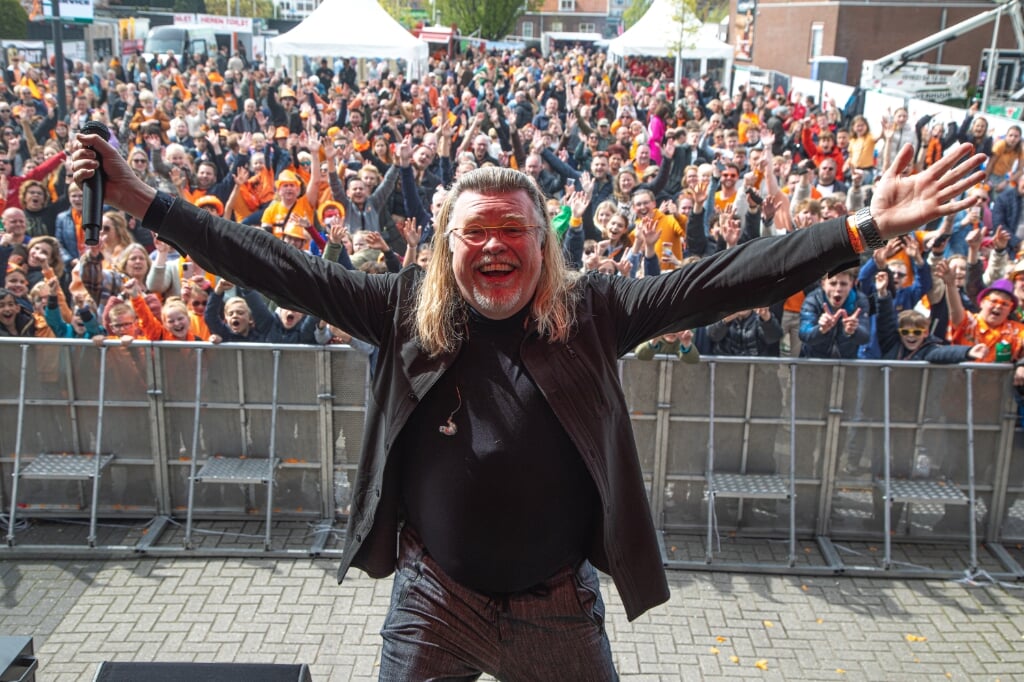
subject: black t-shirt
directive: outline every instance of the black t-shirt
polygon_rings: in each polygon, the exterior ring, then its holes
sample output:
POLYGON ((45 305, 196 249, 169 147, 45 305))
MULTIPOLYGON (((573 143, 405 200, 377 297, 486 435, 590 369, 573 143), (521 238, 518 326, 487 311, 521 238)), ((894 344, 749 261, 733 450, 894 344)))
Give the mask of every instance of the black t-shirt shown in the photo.
POLYGON ((429 553, 450 576, 467 587, 491 594, 518 592, 540 583, 565 566, 578 564, 585 556, 599 502, 596 488, 577 449, 522 364, 519 351, 524 335, 525 313, 497 322, 473 314, 468 325, 468 337, 452 367, 442 376, 417 407, 396 443, 394 456, 401 457, 401 483, 407 522, 416 529, 429 553), (457 430, 449 436, 442 432, 450 416, 457 430))

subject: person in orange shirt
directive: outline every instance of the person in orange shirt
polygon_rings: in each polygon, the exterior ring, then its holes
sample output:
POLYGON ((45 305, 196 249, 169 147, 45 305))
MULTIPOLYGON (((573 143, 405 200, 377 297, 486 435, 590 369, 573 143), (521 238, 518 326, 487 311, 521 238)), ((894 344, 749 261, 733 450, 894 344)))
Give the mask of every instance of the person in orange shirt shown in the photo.
MULTIPOLYGON (((285 225, 292 216, 302 217, 310 224, 314 223, 316 205, 318 198, 317 194, 308 192, 300 197, 301 185, 299 179, 293 172, 287 170, 282 172, 277 181, 277 198, 264 210, 261 221, 261 225, 265 230, 270 231, 279 237, 285 225)), ((315 186, 319 184, 319 163, 312 174, 316 180, 311 179, 310 186, 315 186)))
POLYGON ((192 330, 188 311, 183 301, 176 298, 170 300, 163 305, 159 320, 147 303, 137 282, 131 281, 123 288, 123 293, 128 297, 145 337, 152 341, 196 341, 197 337, 192 330))
MULTIPOLYGON (((950 342, 959 345, 985 344, 987 351, 981 362, 1014 362, 1013 384, 1019 387, 1024 386, 1024 324, 1010 319, 1010 315, 1018 305, 1013 283, 1006 279, 998 279, 979 293, 977 299, 979 310, 976 314, 965 310, 959 296, 947 296, 950 314, 950 342)), ((955 274, 948 268, 943 275, 949 292, 955 290, 955 274)))

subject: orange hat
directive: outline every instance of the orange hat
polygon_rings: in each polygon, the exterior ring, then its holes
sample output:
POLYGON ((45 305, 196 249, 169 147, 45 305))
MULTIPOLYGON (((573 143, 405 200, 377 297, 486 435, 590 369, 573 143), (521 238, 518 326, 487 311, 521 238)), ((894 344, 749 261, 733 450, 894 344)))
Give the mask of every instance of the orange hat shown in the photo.
POLYGON ((327 137, 332 138, 341 132, 341 128, 337 126, 331 126, 327 131, 327 137))
POLYGON ((223 216, 224 210, 224 206, 221 200, 214 195, 204 195, 196 200, 195 205, 201 208, 210 206, 214 208, 218 216, 223 216))
POLYGON ((275 186, 279 188, 283 184, 288 184, 301 185, 300 179, 298 177, 293 171, 285 169, 281 172, 276 181, 275 186))
POLYGON ((344 206, 340 203, 332 200, 328 200, 320 202, 320 203, 317 209, 317 218, 321 225, 325 225, 324 220, 324 214, 329 209, 337 209, 342 220, 344 220, 345 214, 344 206))
POLYGON ((288 236, 302 240, 308 244, 311 238, 305 226, 306 220, 300 217, 294 217, 286 224, 280 236, 288 236))
POLYGON ((283 126, 276 127, 274 135, 275 139, 280 138, 285 138, 289 137, 290 132, 288 128, 283 126))
POLYGON ((289 87, 285 85, 280 87, 279 96, 282 99, 287 98, 291 98, 296 99, 295 92, 289 87))

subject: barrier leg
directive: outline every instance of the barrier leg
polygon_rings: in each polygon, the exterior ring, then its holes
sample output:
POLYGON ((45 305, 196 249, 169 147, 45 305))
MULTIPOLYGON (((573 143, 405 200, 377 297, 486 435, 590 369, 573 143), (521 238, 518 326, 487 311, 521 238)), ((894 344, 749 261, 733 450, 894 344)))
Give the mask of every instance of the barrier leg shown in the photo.
POLYGON ((15 459, 12 477, 11 507, 8 522, 8 526, 6 538, 8 546, 13 546, 15 542, 14 530, 16 521, 18 491, 20 475, 24 414, 26 383, 28 344, 22 344, 21 350, 18 411, 15 446, 15 459))

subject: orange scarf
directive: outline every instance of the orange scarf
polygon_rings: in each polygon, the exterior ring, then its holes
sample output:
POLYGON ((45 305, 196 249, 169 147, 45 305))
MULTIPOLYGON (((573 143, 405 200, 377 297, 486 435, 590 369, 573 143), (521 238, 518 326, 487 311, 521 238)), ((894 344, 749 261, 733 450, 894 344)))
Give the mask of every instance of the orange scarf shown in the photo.
POLYGON ((942 148, 940 140, 933 137, 929 141, 926 151, 925 160, 925 168, 929 167, 942 158, 942 148))
POLYGON ((85 254, 85 249, 84 234, 82 226, 82 212, 72 208, 70 214, 75 226, 77 243, 79 255, 85 254))

